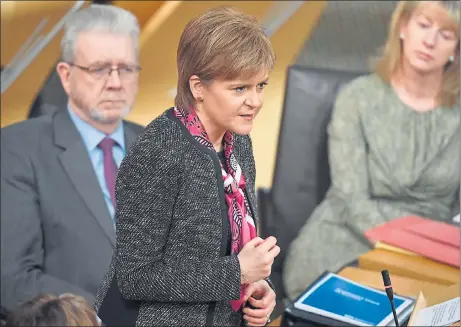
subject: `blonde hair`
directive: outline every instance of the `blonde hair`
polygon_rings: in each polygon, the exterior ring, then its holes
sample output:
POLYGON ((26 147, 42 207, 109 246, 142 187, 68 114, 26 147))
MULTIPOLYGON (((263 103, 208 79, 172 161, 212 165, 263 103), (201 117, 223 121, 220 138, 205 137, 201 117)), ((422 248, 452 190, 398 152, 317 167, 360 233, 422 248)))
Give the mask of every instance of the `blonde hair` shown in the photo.
MULTIPOLYGON (((414 12, 424 1, 399 1, 399 2, 392 16, 388 31, 388 37, 381 56, 377 61, 374 70, 383 80, 389 83, 392 76, 399 68, 401 61, 402 47, 400 37, 400 27, 402 22, 408 21, 414 12)), ((437 98, 441 105, 451 107, 455 105, 459 102, 460 92, 460 66, 459 49, 454 61, 448 64, 444 73, 442 86, 437 98)), ((460 5, 459 1, 439 1, 448 12, 450 16, 456 23, 458 27, 456 32, 459 39, 460 11, 460 5)))
POLYGON ((40 295, 24 303, 15 311, 8 316, 6 326, 98 326, 100 325, 95 312, 83 297, 68 293, 58 296, 47 294, 40 295))
POLYGON ((258 73, 272 70, 275 60, 275 55, 270 42, 264 31, 260 26, 255 18, 231 7, 217 7, 206 12, 191 20, 185 28, 179 42, 177 54, 178 84, 175 105, 180 108, 187 110, 194 104, 195 100, 190 89, 189 80, 191 76, 197 75, 203 83, 209 83, 218 77, 227 80, 248 77, 258 73))

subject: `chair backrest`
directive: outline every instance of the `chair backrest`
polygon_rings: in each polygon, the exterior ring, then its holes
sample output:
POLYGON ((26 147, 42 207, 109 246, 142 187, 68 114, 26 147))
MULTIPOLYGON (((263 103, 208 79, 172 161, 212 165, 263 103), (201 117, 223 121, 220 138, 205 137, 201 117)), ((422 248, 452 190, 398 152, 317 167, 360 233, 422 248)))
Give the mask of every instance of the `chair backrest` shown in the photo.
POLYGON ((292 66, 288 70, 284 103, 272 189, 266 199, 270 204, 262 204, 261 221, 262 228, 261 232, 262 236, 274 235, 278 240, 281 251, 273 266, 273 270, 281 272, 285 256, 290 244, 312 213, 315 208, 322 200, 330 185, 330 180, 327 143, 327 128, 338 91, 348 82, 364 73, 346 72, 298 66, 292 66))
POLYGON ((68 100, 67 95, 61 83, 59 76, 56 71, 56 69, 52 69, 49 74, 47 78, 41 87, 29 111, 29 118, 39 117, 39 116, 51 114, 58 110, 65 110, 68 100))

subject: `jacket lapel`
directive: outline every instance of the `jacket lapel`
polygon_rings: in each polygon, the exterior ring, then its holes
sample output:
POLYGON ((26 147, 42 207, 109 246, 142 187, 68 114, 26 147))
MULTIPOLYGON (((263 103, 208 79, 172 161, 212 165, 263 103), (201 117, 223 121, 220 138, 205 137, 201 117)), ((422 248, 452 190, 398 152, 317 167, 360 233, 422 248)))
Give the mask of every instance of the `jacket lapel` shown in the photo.
POLYGON ((112 244, 115 246, 115 231, 110 214, 105 203, 103 195, 87 151, 85 147, 78 131, 71 120, 67 110, 63 110, 55 114, 54 121, 54 126, 55 144, 63 148, 65 150, 59 155, 59 159, 70 180, 84 202, 97 221, 112 244))
POLYGON ((234 152, 238 162, 242 170, 243 175, 246 180, 246 185, 245 194, 248 201, 251 211, 251 213, 257 227, 258 227, 258 215, 256 203, 254 184, 254 176, 251 176, 249 172, 249 167, 247 167, 248 158, 244 159, 239 151, 241 144, 234 144, 234 152))
POLYGON ((127 153, 132 144, 136 139, 138 135, 138 132, 137 132, 131 127, 129 123, 125 122, 123 122, 124 124, 125 144, 125 152, 127 153))

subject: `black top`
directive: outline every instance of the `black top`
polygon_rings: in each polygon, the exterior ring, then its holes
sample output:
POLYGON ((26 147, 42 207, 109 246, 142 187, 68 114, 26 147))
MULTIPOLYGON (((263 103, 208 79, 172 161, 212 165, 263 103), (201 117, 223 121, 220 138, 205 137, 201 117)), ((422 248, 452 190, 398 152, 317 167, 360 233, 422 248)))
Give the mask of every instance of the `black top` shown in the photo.
MULTIPOLYGON (((225 157, 224 150, 217 152, 218 156, 219 159, 225 170, 227 171, 227 167, 225 161, 225 157)), ((227 242, 228 242, 227 246, 227 250, 226 255, 230 255, 231 253, 231 246, 232 236, 230 228, 228 230, 228 238, 227 242)), ((227 206, 227 203, 226 204, 227 206)), ((228 206, 227 207, 228 209, 228 206)))
POLYGON ((227 171, 226 167, 227 168, 225 161, 225 157, 224 150, 219 151, 221 152, 217 152, 218 156, 218 157, 220 160, 225 170, 227 171))

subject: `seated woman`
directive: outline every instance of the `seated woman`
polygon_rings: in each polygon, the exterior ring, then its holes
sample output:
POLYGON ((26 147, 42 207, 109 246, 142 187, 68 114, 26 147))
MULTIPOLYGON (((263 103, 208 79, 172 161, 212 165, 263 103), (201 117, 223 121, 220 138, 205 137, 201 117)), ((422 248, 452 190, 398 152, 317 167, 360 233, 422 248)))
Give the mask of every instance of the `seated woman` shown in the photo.
POLYGON ((375 73, 360 77, 346 85, 338 96, 328 130, 329 140, 329 156, 332 184, 324 200, 315 210, 291 245, 284 267, 284 283, 288 296, 293 300, 326 270, 335 271, 358 257, 369 249, 364 233, 368 229, 393 219, 408 215, 416 215, 442 221, 449 221, 459 208, 460 168, 460 61, 459 57, 460 25, 460 6, 458 1, 401 1, 394 12, 384 53, 377 65, 375 73))
POLYGON ((59 296, 44 294, 38 296, 24 303, 15 311, 9 314, 5 326, 17 327, 22 326, 100 326, 100 324, 95 312, 83 297, 74 295, 69 293, 59 296))

